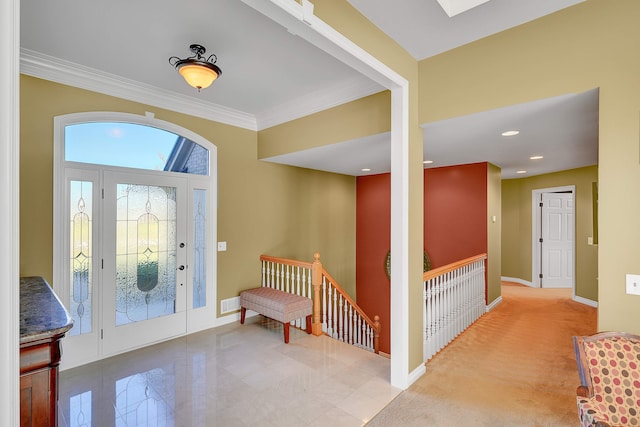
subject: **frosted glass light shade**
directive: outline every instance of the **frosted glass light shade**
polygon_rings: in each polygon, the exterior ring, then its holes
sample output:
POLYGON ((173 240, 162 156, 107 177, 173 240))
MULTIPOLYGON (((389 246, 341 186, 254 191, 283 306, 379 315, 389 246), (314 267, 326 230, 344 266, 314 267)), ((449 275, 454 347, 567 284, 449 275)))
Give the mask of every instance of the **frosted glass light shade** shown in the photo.
POLYGON ((213 69, 201 64, 195 63, 191 64, 185 64, 181 66, 178 71, 189 85, 200 90, 200 89, 209 87, 218 77, 220 75, 213 69))

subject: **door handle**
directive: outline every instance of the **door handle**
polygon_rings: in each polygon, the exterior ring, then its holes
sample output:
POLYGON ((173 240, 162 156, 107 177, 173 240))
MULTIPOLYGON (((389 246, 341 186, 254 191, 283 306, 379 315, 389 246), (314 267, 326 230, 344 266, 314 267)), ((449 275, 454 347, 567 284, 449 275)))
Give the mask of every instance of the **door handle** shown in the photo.
POLYGON ((185 267, 184 265, 180 265, 177 269, 182 271, 183 269, 184 271, 185 267))

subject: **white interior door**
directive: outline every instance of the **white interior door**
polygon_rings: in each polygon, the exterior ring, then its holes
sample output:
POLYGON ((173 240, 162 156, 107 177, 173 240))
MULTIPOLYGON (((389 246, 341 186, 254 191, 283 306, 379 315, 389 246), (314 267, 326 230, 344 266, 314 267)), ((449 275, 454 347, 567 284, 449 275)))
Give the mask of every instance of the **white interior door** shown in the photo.
POLYGON ((542 221, 541 282, 543 288, 572 288, 574 277, 574 198, 572 192, 564 193, 542 193, 542 221))
POLYGON ((176 177, 105 171, 104 180, 104 198, 103 265, 102 298, 103 303, 102 354, 109 355, 186 333, 187 247, 187 226, 186 179, 176 177))

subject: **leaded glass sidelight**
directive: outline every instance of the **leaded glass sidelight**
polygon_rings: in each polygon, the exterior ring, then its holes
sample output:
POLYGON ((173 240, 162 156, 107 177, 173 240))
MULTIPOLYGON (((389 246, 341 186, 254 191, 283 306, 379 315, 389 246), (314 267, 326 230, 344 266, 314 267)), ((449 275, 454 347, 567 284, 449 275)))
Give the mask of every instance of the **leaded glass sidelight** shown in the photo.
POLYGON ((193 278, 193 308, 198 308, 206 305, 206 190, 200 189, 193 189, 193 210, 194 232, 194 247, 193 278))
POLYGON ((69 334, 73 336, 91 332, 92 328, 92 217, 92 200, 93 183, 85 181, 72 181, 69 184, 70 216, 70 240, 70 258, 69 262, 70 272, 70 314, 74 321, 74 325, 69 334))
POLYGON ((176 187, 168 187, 127 184, 117 184, 116 240, 116 326, 150 319, 175 313, 176 287, 176 187))

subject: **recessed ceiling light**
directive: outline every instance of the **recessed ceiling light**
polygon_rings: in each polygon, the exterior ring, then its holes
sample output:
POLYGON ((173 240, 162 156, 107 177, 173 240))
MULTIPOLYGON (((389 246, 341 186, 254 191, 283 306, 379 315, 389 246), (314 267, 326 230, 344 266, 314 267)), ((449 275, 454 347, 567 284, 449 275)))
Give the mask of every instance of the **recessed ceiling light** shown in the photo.
POLYGON ((519 170, 515 172, 518 174, 524 174, 528 172, 525 170, 519 170))
POLYGON ((510 130, 508 131, 502 132, 501 136, 514 136, 519 134, 520 132, 516 130, 510 130))
POLYGON ((360 170, 363 172, 368 172, 372 170, 369 168, 364 168, 360 170))
POLYGON ((423 164, 431 164, 434 162, 431 160, 425 160, 424 159, 423 164))
POLYGON ((538 156, 533 156, 529 158, 532 160, 536 160, 543 159, 544 157, 540 155, 536 155, 538 156))

